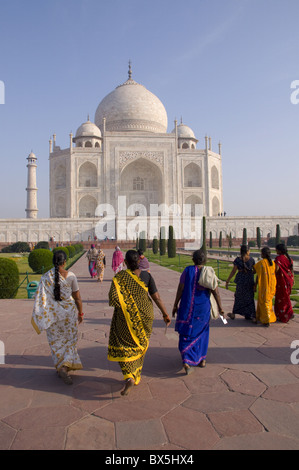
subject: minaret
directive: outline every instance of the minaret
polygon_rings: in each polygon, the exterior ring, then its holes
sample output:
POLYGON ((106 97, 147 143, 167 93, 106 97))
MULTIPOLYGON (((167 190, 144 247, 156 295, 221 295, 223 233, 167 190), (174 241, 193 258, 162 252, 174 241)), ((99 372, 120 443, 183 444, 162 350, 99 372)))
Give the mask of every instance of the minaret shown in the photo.
POLYGON ((37 193, 36 178, 37 158, 32 151, 27 158, 28 162, 27 166, 28 170, 27 189, 26 187, 27 195, 27 199, 26 218, 37 218, 37 211, 38 213, 37 204, 37 193))

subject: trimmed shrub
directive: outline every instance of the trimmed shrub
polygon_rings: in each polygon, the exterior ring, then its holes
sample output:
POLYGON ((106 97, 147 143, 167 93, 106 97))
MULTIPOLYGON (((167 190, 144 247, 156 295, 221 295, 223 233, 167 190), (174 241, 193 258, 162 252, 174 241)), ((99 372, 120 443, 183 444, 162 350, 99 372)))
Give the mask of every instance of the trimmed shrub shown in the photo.
POLYGON ((19 285, 19 271, 16 262, 12 260, 5 258, 0 258, 0 298, 3 299, 15 298, 17 294, 17 289, 19 285))
POLYGON ((70 245, 71 246, 68 246, 66 247, 69 253, 69 258, 71 258, 75 256, 76 252, 75 248, 74 247, 70 245))
POLYGON ((69 258, 69 251, 67 247, 56 247, 53 249, 53 253, 55 253, 57 251, 64 251, 67 257, 67 261, 69 258))
POLYGON ((256 245, 256 244, 254 240, 250 240, 248 243, 248 246, 249 248, 257 246, 256 245))
POLYGON ((157 237, 155 237, 153 241, 153 253, 156 254, 157 254, 159 249, 159 245, 157 237))
POLYGON ((202 243, 202 247, 201 247, 204 252, 206 253, 207 250, 206 245, 206 218, 204 215, 203 220, 202 231, 203 229, 202 235, 203 235, 202 239, 203 239, 202 243))
POLYGON ((169 226, 169 233, 167 247, 168 254, 168 258, 175 258, 176 256, 176 241, 174 235, 174 231, 173 226, 169 226))
POLYGON ((44 249, 36 249, 38 250, 33 250, 30 254, 28 258, 28 263, 32 270, 36 273, 37 273, 41 274, 46 272, 52 268, 53 266, 53 254, 50 250, 44 249))
POLYGON ((257 236, 256 235, 257 240, 257 244, 258 248, 261 248, 261 232, 260 227, 257 227, 257 232, 256 230, 257 236))
POLYGON ((287 238, 287 245, 290 246, 299 246, 299 236, 297 235, 292 235, 287 238))
POLYGON ((140 233, 139 244, 139 249, 143 251, 144 252, 146 251, 147 247, 146 237, 146 233, 144 231, 140 233))
POLYGON ((17 253, 30 252, 30 248, 28 243, 26 242, 20 242, 20 241, 13 244, 2 249, 2 252, 7 253, 17 253))
POLYGON ((242 245, 247 245, 247 229, 245 228, 243 228, 243 232, 242 245))
POLYGON ((48 250, 50 249, 49 244, 47 241, 41 241, 37 243, 34 249, 48 249, 48 250))
POLYGON ((162 256, 166 254, 166 242, 165 231, 165 227, 161 227, 160 230, 160 238, 159 245, 160 255, 162 256))

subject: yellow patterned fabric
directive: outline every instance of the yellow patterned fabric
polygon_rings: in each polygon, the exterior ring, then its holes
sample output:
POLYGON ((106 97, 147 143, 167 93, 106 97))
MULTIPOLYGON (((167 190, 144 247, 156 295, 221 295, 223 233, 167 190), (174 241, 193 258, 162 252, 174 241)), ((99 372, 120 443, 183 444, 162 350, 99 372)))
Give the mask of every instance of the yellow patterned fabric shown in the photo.
POLYGON ((103 281, 105 266, 104 262, 105 254, 103 250, 99 249, 96 261, 96 266, 97 270, 98 278, 100 281, 103 281))
POLYGON ((263 323, 272 323, 276 321, 276 317, 273 309, 273 305, 272 301, 275 294, 276 286, 275 265, 274 261, 270 267, 268 259, 263 259, 255 264, 254 268, 258 276, 258 300, 256 314, 256 319, 263 323))
POLYGON ((111 286, 109 294, 109 304, 114 307, 114 311, 111 324, 108 349, 108 360, 119 362, 124 378, 133 378, 136 385, 139 383, 145 355, 148 348, 154 316, 152 301, 149 299, 147 287, 138 277, 129 270, 123 270, 114 277, 111 286))
POLYGON ((46 330, 48 340, 51 350, 52 357, 55 367, 59 370, 63 365, 73 370, 81 369, 82 365, 77 350, 78 330, 77 321, 78 315, 76 306, 72 294, 72 288, 61 275, 60 282, 61 301, 56 301, 54 297, 54 268, 42 276, 39 284, 34 303, 31 324, 39 335, 41 331, 46 330))

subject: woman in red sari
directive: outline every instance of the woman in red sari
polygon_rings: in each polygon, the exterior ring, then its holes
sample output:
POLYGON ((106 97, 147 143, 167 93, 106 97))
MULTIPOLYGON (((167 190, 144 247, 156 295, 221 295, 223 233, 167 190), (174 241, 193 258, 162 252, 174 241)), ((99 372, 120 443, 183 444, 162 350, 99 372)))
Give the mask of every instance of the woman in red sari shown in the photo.
POLYGON ((276 276, 277 282, 276 289, 274 310, 278 321, 285 323, 287 323, 294 315, 290 298, 292 288, 294 281, 293 266, 293 262, 288 254, 287 249, 284 244, 279 244, 276 246, 277 256, 275 260, 276 270, 276 276))

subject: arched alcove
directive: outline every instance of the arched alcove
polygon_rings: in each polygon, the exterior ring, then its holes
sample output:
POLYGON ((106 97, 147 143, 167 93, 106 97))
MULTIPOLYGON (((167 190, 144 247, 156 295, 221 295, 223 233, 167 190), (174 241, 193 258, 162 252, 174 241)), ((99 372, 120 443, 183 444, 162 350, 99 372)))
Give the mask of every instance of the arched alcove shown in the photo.
POLYGON ((161 170, 153 163, 143 158, 141 158, 129 164, 123 169, 120 178, 120 194, 126 197, 127 208, 133 204, 140 204, 145 206, 148 216, 150 212, 150 204, 161 204, 163 201, 163 190, 161 170))
POLYGON ((194 163, 190 163, 185 167, 184 172, 184 186, 187 187, 202 187, 202 171, 200 167, 196 164, 194 163))
POLYGON ((96 187, 97 185, 97 169, 95 165, 90 162, 86 162, 81 165, 81 166, 79 170, 79 187, 96 187))
POLYGON ((96 199, 92 196, 88 195, 85 195, 80 199, 79 204, 79 217, 84 218, 93 217, 95 216, 95 212, 98 204, 96 199))
POLYGON ((217 168, 215 167, 217 166, 213 166, 211 170, 211 185, 213 189, 219 189, 220 185, 219 184, 219 173, 217 168))

